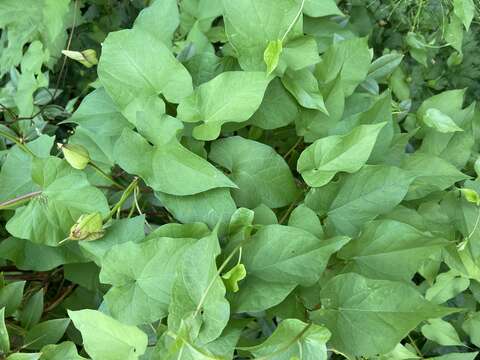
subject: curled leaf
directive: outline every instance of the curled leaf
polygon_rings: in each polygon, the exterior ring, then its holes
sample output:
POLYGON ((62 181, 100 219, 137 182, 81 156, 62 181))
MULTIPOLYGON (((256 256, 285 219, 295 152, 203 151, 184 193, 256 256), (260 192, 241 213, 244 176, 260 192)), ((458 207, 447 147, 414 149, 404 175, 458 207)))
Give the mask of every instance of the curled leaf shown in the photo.
POLYGON ((239 290, 238 282, 244 279, 245 278, 247 273, 244 265, 242 264, 238 264, 235 266, 226 273, 222 275, 222 278, 225 286, 228 291, 236 292, 240 291, 239 290))
POLYGON ((98 64, 98 61, 96 51, 92 49, 87 49, 85 50, 80 52, 78 51, 62 50, 62 54, 71 59, 75 60, 79 62, 86 67, 89 68, 93 66, 98 64))

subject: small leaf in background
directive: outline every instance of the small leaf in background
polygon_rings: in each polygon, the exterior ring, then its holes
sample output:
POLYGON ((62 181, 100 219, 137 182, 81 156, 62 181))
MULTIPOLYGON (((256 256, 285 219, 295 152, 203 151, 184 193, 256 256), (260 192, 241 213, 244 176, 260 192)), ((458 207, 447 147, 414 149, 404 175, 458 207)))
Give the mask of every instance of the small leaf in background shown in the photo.
POLYGON ((8 284, 0 288, 0 307, 4 308, 4 312, 5 316, 11 316, 19 307, 22 301, 24 289, 26 281, 17 281, 8 284))
POLYGON ((469 30, 471 23, 475 15, 476 10, 475 5, 473 0, 453 0, 454 14, 460 19, 461 19, 467 31, 469 30))
POLYGON ((460 339, 454 327, 448 322, 441 319, 429 319, 426 325, 423 325, 421 329, 422 334, 428 339, 437 343, 444 346, 465 346, 460 339))
POLYGON ((466 318, 466 319, 462 325, 462 328, 469 336, 471 343, 478 347, 480 346, 480 312, 476 312, 474 313, 469 313, 466 318))
POLYGON ((26 348, 36 350, 40 350, 44 346, 50 344, 54 344, 58 342, 63 336, 67 328, 70 323, 70 319, 66 318, 67 319, 60 319, 48 320, 37 324, 30 328, 26 334, 24 340, 26 348))
POLYGON ((435 129, 440 132, 445 133, 455 132, 460 131, 465 131, 457 125, 452 118, 445 114, 439 110, 434 108, 428 109, 423 117, 423 120, 427 126, 435 129))
POLYGON ((44 293, 43 288, 32 295, 24 305, 21 311, 20 316, 20 320, 22 325, 25 329, 29 329, 40 321, 44 308, 44 293))
POLYGON ((269 75, 277 68, 281 54, 283 49, 283 45, 282 40, 273 40, 268 42, 268 44, 264 52, 264 60, 267 66, 267 75, 269 75))
POLYGON ((83 342, 86 351, 93 360, 116 360, 120 359, 131 360, 136 360, 145 353, 148 339, 146 334, 134 326, 126 325, 98 311, 86 309, 77 311, 67 311, 74 325, 82 334, 83 342))

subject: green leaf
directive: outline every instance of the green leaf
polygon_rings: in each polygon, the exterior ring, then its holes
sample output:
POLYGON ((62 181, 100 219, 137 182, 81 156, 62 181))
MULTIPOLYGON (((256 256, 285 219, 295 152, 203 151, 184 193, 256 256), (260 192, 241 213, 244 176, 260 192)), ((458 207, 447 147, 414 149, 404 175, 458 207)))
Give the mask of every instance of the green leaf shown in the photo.
POLYGON ((136 174, 142 177, 149 186, 158 191, 173 195, 192 195, 216 188, 223 187, 236 187, 231 181, 212 165, 202 158, 191 152, 181 145, 176 136, 176 132, 183 127, 177 119, 169 117, 165 117, 161 120, 153 120, 159 122, 159 136, 163 137, 156 139, 153 147, 144 137, 129 129, 124 130, 115 147, 115 158, 121 167, 130 173, 136 174), (176 174, 174 179, 164 174, 176 174))
POLYGON ((463 35, 462 20, 455 14, 450 16, 450 20, 446 27, 445 34, 444 36, 446 41, 457 51, 462 54, 463 35))
POLYGON ((443 346, 465 346, 460 339, 454 327, 448 322, 441 319, 429 319, 427 324, 422 326, 421 331, 424 336, 428 339, 437 343, 443 346))
POLYGON ((22 326, 26 329, 30 329, 39 322, 43 313, 44 307, 44 293, 43 288, 31 296, 26 302, 22 309, 20 315, 20 319, 22 326))
POLYGON ((312 324, 308 324, 296 319, 286 319, 281 322, 270 337, 260 344, 255 346, 246 348, 255 358, 265 357, 278 360, 305 359, 312 359, 327 360, 327 352, 326 343, 329 339, 331 335, 328 329, 322 326, 312 324))
POLYGON ((280 79, 276 78, 271 81, 268 86, 261 104, 257 111, 250 118, 249 123, 260 128, 269 130, 283 127, 288 125, 294 121, 297 117, 299 112, 298 106, 295 100, 284 87, 280 79))
POLYGON ((428 195, 436 191, 442 191, 452 186, 457 182, 468 179, 468 176, 462 173, 454 166, 443 159, 432 155, 417 152, 405 158, 401 167, 416 178, 411 184, 408 193, 406 197, 408 200, 419 199, 428 195))
POLYGON ((462 325, 462 328, 469 336, 471 343, 478 347, 480 346, 480 312, 474 312, 476 313, 471 313, 467 315, 467 318, 462 325))
POLYGON ((107 252, 102 261, 102 266, 100 274, 100 281, 113 286, 104 296, 105 302, 113 317, 125 323, 135 325, 154 322, 163 318, 168 314, 171 292, 178 264, 186 250, 193 243, 193 239, 188 239, 149 236, 149 240, 140 243, 128 242, 114 246, 107 252))
POLYGON ((40 195, 32 199, 29 204, 17 209, 14 216, 8 222, 6 227, 10 234, 17 237, 30 240, 35 243, 56 246, 67 237, 71 228, 81 215, 98 211, 103 214, 107 214, 109 209, 106 199, 100 190, 91 186, 88 182, 84 173, 73 169, 65 162, 57 158, 51 157, 43 160, 35 159, 32 174, 32 179, 42 191, 40 195))
POLYGON ((0 288, 0 307, 4 308, 4 312, 5 316, 11 316, 20 305, 22 301, 23 297, 23 293, 26 281, 17 281, 6 285, 0 288))
POLYGON ((145 216, 138 216, 133 218, 116 220, 112 221, 105 234, 102 238, 96 241, 81 241, 79 244, 83 253, 98 265, 101 266, 106 253, 114 246, 128 242, 136 243, 142 241, 144 238, 144 228, 145 216))
POLYGON ((322 57, 322 61, 316 68, 315 73, 322 82, 329 83, 339 77, 343 91, 346 97, 350 96, 361 82, 365 80, 369 71, 372 58, 372 53, 368 46, 368 38, 358 38, 346 39, 332 44, 322 57))
POLYGON ((454 13, 463 23, 467 32, 469 29, 472 21, 475 15, 476 10, 473 0, 453 0, 454 13))
POLYGON ((337 251, 350 240, 346 237, 335 237, 328 240, 320 240, 309 232, 295 227, 276 225, 263 226, 243 247, 242 254, 242 262, 246 268, 247 276, 242 282, 239 292, 232 295, 232 306, 235 312, 245 312, 262 311, 278 304, 298 285, 311 286, 317 282, 325 268, 331 255, 337 251))
POLYGON ((425 298, 430 301, 437 304, 441 304, 454 297, 462 292, 467 289, 470 284, 470 280, 467 278, 462 276, 457 272, 453 270, 443 273, 439 274, 435 280, 434 285, 427 289, 425 294, 425 298))
POLYGON ((433 360, 472 360, 476 359, 479 352, 471 352, 467 353, 452 353, 436 357, 430 358, 433 360))
POLYGON ((10 355, 5 359, 9 360, 39 360, 42 354, 40 353, 21 353, 17 352, 19 353, 14 353, 10 355))
POLYGON ((223 73, 196 88, 192 95, 183 100, 179 105, 177 111, 177 116, 181 121, 196 123, 201 121, 204 122, 193 129, 193 135, 196 139, 203 140, 213 140, 218 138, 223 124, 229 122, 243 122, 249 119, 259 107, 261 103, 268 84, 270 80, 261 72, 232 71, 223 73), (229 93, 229 97, 224 95, 229 93))
POLYGON ((348 176, 343 179, 340 184, 340 188, 336 194, 329 207, 328 214, 328 218, 340 233, 351 236, 356 234, 364 223, 390 211, 401 202, 407 193, 410 184, 413 179, 410 174, 396 167, 384 166, 366 166, 358 172, 348 176))
POLYGON ((10 340, 8 332, 6 327, 5 320, 5 307, 1 307, 3 308, 0 311, 0 353, 4 354, 9 352, 10 348, 10 340))
MULTIPOLYGON (((8 154, 2 166, 0 174, 0 201, 6 201, 25 194, 38 190, 38 185, 33 182, 31 178, 32 166, 33 157, 23 152, 17 145, 9 150, 8 154)), ((43 135, 37 139, 28 143, 28 147, 36 156, 44 158, 49 156, 55 138, 43 135)))
POLYGON ((40 360, 81 360, 86 358, 79 355, 77 351, 76 346, 73 342, 67 341, 56 345, 47 345, 41 349, 42 356, 41 354, 40 360))
POLYGON ((423 120, 427 126, 435 129, 440 132, 445 133, 464 131, 462 128, 457 125, 453 119, 439 110, 434 108, 428 109, 423 117, 423 120))
POLYGON ((457 309, 438 306, 424 299, 416 289, 410 285, 400 282, 384 280, 372 280, 353 273, 335 276, 322 289, 321 293, 322 309, 312 313, 313 321, 324 324, 332 333, 331 346, 344 353, 354 356, 371 356, 377 354, 384 354, 390 351, 412 330, 422 321, 432 318, 441 317, 457 311, 457 309), (378 335, 372 337, 373 332, 378 335))
POLYGON ((281 54, 283 49, 283 45, 282 40, 273 40, 268 42, 268 44, 264 52, 264 61, 267 66, 267 75, 269 75, 277 68, 281 54))
POLYGON ((324 238, 324 231, 320 220, 314 211, 309 208, 305 205, 301 204, 292 211, 289 217, 288 226, 296 227, 307 231, 311 233, 320 239, 324 238))
POLYGON ((201 343, 205 344, 218 338, 229 321, 230 315, 230 304, 225 298, 226 289, 218 273, 215 259, 221 253, 216 231, 211 234, 197 241, 185 252, 179 266, 173 285, 172 296, 169 309, 168 326, 174 331, 179 331, 183 320, 189 320, 195 323, 196 328, 191 330, 201 343))
POLYGON ((304 70, 292 71, 288 71, 282 78, 282 82, 285 87, 296 99, 300 105, 308 109, 318 110, 327 115, 329 114, 324 102, 324 99, 319 89, 317 80, 313 74, 311 73, 309 69, 302 69, 304 70))
POLYGON ((233 136, 228 138, 215 141, 212 146, 209 158, 230 171, 229 176, 238 187, 231 192, 238 207, 254 208, 262 204, 272 208, 284 207, 296 199, 298 192, 293 176, 285 160, 267 145, 237 136, 233 136))
POLYGON ((391 220, 379 220, 367 224, 358 238, 352 241, 339 251, 338 256, 348 262, 342 271, 347 272, 355 272, 370 278, 393 280, 399 280, 410 281, 423 262, 435 253, 440 254, 441 249, 450 243, 444 239, 432 235, 426 232, 422 232, 407 224, 391 220))
POLYGON ((147 346, 147 335, 136 327, 123 324, 112 318, 98 311, 86 309, 78 311, 68 311, 68 315, 72 320, 76 328, 81 332, 85 349, 93 360, 116 360, 120 359, 131 360, 137 360, 140 356, 144 354, 147 346))
POLYGON ((129 121, 135 124, 137 111, 143 111, 151 105, 150 101, 161 102, 157 95, 162 95, 170 102, 178 103, 192 92, 192 80, 188 72, 174 57, 168 47, 150 33, 138 28, 111 32, 103 43, 102 54, 98 67, 99 78, 106 91, 129 121))
POLYGON ((58 342, 63 336, 67 328, 70 323, 70 319, 66 318, 67 319, 58 319, 50 320, 39 323, 35 325, 30 329, 28 331, 25 336, 25 340, 26 348, 36 350, 40 350, 44 346, 50 344, 54 344, 58 342))
POLYGON ((80 105, 69 120, 70 121, 80 125, 80 127, 90 131, 98 136, 117 137, 120 135, 125 127, 133 128, 133 125, 126 120, 110 97, 106 92, 104 88, 98 88, 86 96, 82 101, 80 105))
POLYGON ((159 1, 157 0, 152 3, 140 12, 135 20, 134 29, 141 29, 150 33, 169 47, 173 39, 175 31, 180 23, 180 19, 177 2, 174 0, 163 0, 159 1))
POLYGON ((314 187, 320 187, 328 183, 334 177, 336 173, 341 171, 353 173, 359 170, 367 161, 374 147, 377 137, 385 123, 373 125, 361 125, 355 128, 346 135, 334 135, 323 138, 316 141, 302 152, 297 164, 297 170, 302 176, 308 185, 314 187))

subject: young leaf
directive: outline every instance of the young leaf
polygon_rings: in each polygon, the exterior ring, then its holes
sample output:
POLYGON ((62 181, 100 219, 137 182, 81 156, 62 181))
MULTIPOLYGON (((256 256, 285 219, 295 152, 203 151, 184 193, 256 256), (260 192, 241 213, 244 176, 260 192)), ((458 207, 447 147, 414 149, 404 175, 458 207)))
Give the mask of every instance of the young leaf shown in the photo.
POLYGON ((267 66, 267 75, 269 75, 277 68, 281 54, 283 49, 283 45, 282 40, 273 40, 268 42, 268 44, 264 52, 264 61, 267 66))

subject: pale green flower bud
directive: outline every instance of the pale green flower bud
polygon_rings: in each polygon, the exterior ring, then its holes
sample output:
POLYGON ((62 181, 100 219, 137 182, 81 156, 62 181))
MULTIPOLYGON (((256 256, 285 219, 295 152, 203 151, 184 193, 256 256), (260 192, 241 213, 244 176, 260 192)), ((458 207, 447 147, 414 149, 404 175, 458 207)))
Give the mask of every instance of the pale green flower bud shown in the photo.
POLYGON ((98 211, 94 213, 81 215, 77 221, 71 228, 69 238, 71 240, 82 240, 87 241, 96 240, 104 236, 103 224, 103 220, 101 215, 98 211))
POLYGON ((64 155, 65 159, 72 167, 76 169, 83 170, 87 166, 90 161, 90 157, 87 149, 81 145, 73 144, 67 144, 65 145, 61 144, 57 144, 62 151, 64 155))

